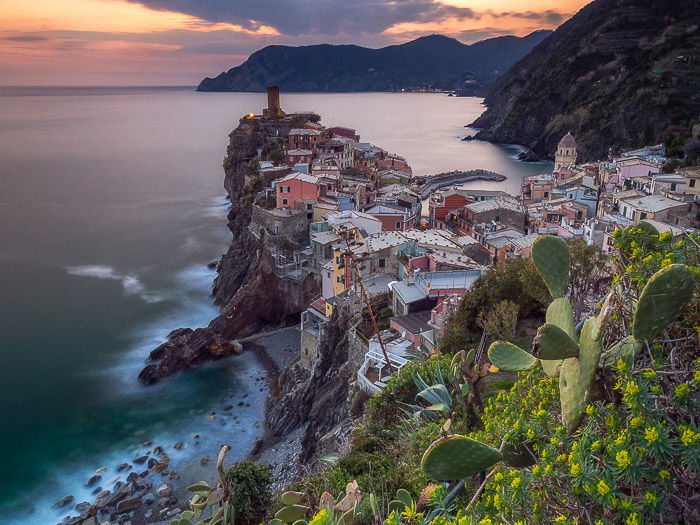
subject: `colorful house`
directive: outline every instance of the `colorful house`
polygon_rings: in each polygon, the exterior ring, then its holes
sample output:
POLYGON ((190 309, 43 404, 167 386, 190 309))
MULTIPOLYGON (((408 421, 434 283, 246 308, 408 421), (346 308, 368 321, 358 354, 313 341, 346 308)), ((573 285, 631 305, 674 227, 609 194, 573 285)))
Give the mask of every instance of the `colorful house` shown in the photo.
POLYGON ((295 172, 280 179, 275 182, 276 198, 276 208, 303 209, 310 213, 313 211, 313 206, 316 202, 319 194, 318 177, 297 172, 295 172))

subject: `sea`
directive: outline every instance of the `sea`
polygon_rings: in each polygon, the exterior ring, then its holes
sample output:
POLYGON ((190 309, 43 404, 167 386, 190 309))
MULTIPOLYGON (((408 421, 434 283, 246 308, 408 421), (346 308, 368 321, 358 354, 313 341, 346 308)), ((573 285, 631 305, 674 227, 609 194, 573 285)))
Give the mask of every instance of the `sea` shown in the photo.
MULTIPOLYGON (((256 438, 264 408, 260 379, 265 371, 252 360, 224 360, 175 376, 151 387, 142 387, 136 379, 147 355, 173 328, 205 326, 217 313, 210 296, 214 272, 206 267, 226 250, 230 235, 226 227, 227 202, 224 191, 222 163, 230 132, 243 114, 260 112, 266 104, 265 94, 196 92, 190 87, 0 87, 0 392, 0 524, 48 525, 60 521, 72 507, 52 510, 51 503, 69 494, 78 502, 95 498, 84 482, 99 469, 103 489, 119 477, 116 468, 157 444, 185 443, 183 450, 170 452, 172 462, 191 460, 193 447, 210 460, 220 444, 232 444, 231 459, 243 458, 256 438), (235 407, 236 421, 212 421, 211 414, 231 400, 247 399, 235 407)), ((506 182, 473 182, 470 186, 518 193, 522 176, 550 171, 552 164, 517 162, 518 146, 459 140, 474 131, 464 127, 485 110, 481 99, 431 94, 368 93, 338 94, 281 94, 284 111, 314 111, 322 116, 322 124, 355 127, 363 140, 405 157, 416 175, 481 168, 505 174, 506 182)))

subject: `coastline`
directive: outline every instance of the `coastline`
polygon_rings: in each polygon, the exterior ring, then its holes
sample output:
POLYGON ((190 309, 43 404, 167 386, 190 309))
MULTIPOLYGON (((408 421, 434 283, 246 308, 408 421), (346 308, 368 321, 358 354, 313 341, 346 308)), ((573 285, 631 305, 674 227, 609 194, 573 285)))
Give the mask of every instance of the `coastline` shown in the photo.
MULTIPOLYGON (((209 365, 243 368, 253 388, 251 392, 223 395, 216 406, 212 406, 202 416, 204 420, 195 434, 182 435, 177 443, 147 440, 131 455, 122 457, 116 467, 99 467, 91 477, 85 480, 94 494, 84 502, 70 494, 63 497, 66 505, 53 511, 56 524, 69 525, 84 523, 118 523, 121 516, 126 516, 131 524, 166 524, 183 510, 187 509, 190 495, 186 487, 200 480, 212 481, 215 476, 213 465, 221 445, 228 444, 233 448, 228 460, 233 462, 251 458, 256 448, 260 459, 280 441, 271 434, 265 423, 273 386, 284 368, 297 353, 300 334, 295 326, 251 336, 243 353, 209 365), (236 407, 246 408, 257 404, 260 410, 252 425, 236 414, 236 407), (250 445, 236 446, 240 435, 244 435, 250 445), (167 462, 161 461, 164 456, 169 457, 167 462), (215 425, 224 427, 219 431, 215 425)), ((42 512, 42 519, 46 512, 36 508, 31 514, 42 512)))

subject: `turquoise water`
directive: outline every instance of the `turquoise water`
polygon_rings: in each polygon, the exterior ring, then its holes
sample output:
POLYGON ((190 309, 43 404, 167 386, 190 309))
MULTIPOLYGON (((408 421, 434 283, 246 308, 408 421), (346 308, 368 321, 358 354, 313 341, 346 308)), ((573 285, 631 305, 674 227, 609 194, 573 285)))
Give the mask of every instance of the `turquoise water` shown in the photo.
MULTIPOLYGON (((54 523, 62 514, 46 508, 65 494, 76 494, 76 503, 90 494, 81 484, 100 466, 112 467, 141 453, 145 439, 167 444, 186 440, 187 448, 172 461, 185 460, 193 431, 203 433, 202 456, 212 454, 225 439, 242 456, 253 441, 254 426, 260 419, 264 400, 251 394, 249 407, 240 407, 238 422, 208 422, 207 413, 234 396, 258 393, 260 366, 249 360, 228 360, 170 379, 152 388, 140 387, 135 378, 148 352, 173 328, 204 325, 217 313, 208 297, 213 273, 205 267, 226 249, 227 239, 221 165, 230 132, 241 114, 259 110, 266 102, 262 94, 207 94, 172 88, 0 88, 0 318, 4 336, 0 352, 0 413, 2 468, 0 472, 0 523, 54 523), (35 513, 18 521, 7 513, 36 505, 35 513)), ((315 110, 327 123, 356 127, 363 138, 407 157, 417 175, 456 169, 487 168, 510 177, 498 187, 517 192, 521 176, 544 171, 549 166, 514 162, 515 149, 458 140, 464 126, 483 110, 479 100, 416 94, 296 94, 282 97, 283 106, 290 110, 315 110)))

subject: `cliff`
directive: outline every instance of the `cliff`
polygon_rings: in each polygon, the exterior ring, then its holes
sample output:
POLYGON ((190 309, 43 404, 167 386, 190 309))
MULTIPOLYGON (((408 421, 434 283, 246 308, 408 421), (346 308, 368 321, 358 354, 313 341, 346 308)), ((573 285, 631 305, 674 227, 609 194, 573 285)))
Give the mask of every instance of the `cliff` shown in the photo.
POLYGON ((497 142, 523 144, 539 155, 551 156, 560 138, 570 130, 576 137, 579 149, 579 160, 587 161, 606 157, 609 146, 632 147, 661 141, 672 126, 687 126, 700 118, 700 11, 697 0, 595 0, 562 25, 519 61, 489 89, 485 101, 489 109, 471 125, 481 129, 476 138, 497 142))
POLYGON ((223 167, 225 172, 224 186, 232 204, 228 216, 228 226, 232 234, 231 244, 217 265, 218 271, 213 288, 214 299, 221 312, 207 327, 195 329, 177 329, 169 334, 168 340, 149 354, 149 364, 139 373, 139 379, 146 384, 152 384, 163 378, 206 361, 230 355, 236 348, 231 342, 266 329, 282 326, 290 316, 301 313, 320 293, 319 282, 310 274, 300 281, 281 278, 276 274, 268 246, 275 241, 264 235, 258 238, 249 229, 255 196, 278 174, 271 174, 266 178, 259 175, 257 157, 266 158, 272 152, 281 148, 289 129, 294 125, 294 115, 287 119, 275 120, 241 118, 238 126, 231 134, 223 167))
POLYGON ((198 86, 197 91, 263 91, 267 86, 278 85, 286 92, 386 91, 417 88, 454 89, 467 88, 472 92, 482 89, 527 53, 547 35, 550 31, 538 31, 524 37, 506 36, 494 38, 467 45, 448 37, 437 35, 419 38, 404 44, 371 49, 354 45, 268 46, 252 54, 244 63, 213 78, 205 78, 198 86))

